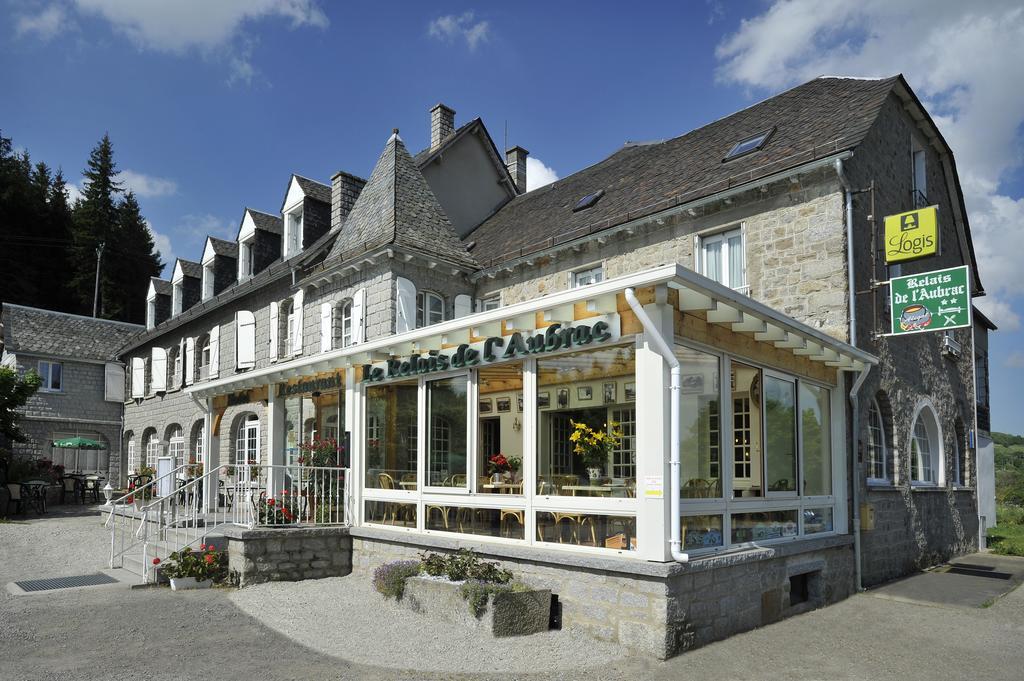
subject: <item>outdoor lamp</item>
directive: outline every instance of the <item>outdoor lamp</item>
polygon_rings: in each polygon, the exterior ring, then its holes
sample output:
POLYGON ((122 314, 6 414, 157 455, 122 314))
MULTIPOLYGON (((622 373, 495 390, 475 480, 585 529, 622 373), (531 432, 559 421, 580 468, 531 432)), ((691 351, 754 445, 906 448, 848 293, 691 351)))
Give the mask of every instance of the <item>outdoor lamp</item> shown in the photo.
POLYGON ((114 491, 110 484, 109 479, 102 491, 106 500, 106 505, 110 505, 114 491))

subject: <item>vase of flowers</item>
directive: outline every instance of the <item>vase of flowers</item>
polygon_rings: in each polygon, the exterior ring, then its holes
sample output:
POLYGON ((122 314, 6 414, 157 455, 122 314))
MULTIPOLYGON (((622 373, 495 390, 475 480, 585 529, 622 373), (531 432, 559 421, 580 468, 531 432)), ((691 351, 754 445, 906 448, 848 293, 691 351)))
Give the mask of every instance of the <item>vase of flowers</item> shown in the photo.
POLYGON ((522 463, 520 458, 516 457, 506 457, 500 452, 489 457, 487 463, 487 470, 491 478, 493 484, 500 484, 504 478, 506 480, 511 480, 519 469, 522 463))
POLYGON ((602 477, 606 463, 617 446, 623 434, 618 428, 619 423, 613 422, 603 424, 601 428, 596 429, 583 422, 570 421, 573 430, 569 438, 574 445, 573 451, 580 459, 592 482, 602 477))

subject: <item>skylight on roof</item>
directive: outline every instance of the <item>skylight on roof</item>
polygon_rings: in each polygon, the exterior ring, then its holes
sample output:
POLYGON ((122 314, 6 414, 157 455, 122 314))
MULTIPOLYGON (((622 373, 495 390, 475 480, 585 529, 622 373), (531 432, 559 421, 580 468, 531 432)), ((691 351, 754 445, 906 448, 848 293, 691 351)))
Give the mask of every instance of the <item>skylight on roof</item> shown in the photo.
POLYGON ((597 203, 604 194, 606 192, 602 189, 589 194, 580 199, 575 205, 572 210, 574 213, 591 207, 597 203))
POLYGON ((774 127, 754 136, 741 141, 734 145, 722 161, 728 161, 743 155, 751 153, 758 150, 764 146, 774 131, 774 127))

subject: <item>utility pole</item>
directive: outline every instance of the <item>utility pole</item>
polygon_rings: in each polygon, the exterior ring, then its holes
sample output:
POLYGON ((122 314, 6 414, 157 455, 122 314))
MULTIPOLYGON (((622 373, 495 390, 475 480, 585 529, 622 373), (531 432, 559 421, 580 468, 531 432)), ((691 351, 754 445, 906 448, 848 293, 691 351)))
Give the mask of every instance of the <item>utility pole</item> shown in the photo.
POLYGON ((105 244, 104 242, 100 242, 97 246, 96 251, 97 258, 94 291, 94 297, 93 318, 97 317, 99 293, 100 272, 102 255, 105 244))

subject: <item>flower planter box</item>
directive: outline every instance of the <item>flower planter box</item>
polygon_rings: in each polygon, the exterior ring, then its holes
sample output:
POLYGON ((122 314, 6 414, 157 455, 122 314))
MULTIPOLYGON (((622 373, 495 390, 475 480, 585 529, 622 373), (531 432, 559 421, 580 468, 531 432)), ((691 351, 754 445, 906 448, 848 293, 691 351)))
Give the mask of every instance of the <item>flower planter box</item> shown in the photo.
POLYGON ((212 584, 211 580, 196 581, 198 580, 193 577, 183 577, 179 578, 171 578, 170 581, 172 591, 203 589, 209 589, 212 584))
POLYGON ((490 595, 485 610, 479 618, 473 615, 468 602, 462 595, 463 583, 428 577, 411 577, 406 582, 403 596, 400 602, 415 611, 431 617, 475 628, 483 628, 495 637, 526 635, 548 630, 550 621, 551 595, 550 590, 511 591, 490 595))

